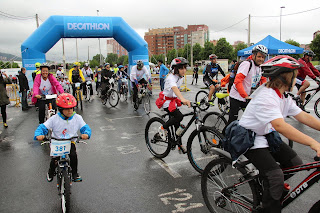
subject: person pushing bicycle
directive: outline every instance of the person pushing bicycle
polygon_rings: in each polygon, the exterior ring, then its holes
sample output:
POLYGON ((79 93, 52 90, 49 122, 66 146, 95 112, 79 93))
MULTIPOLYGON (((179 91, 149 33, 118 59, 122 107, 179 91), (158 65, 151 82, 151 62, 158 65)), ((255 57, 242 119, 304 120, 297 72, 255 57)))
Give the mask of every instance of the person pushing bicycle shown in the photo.
MULTIPOLYGON (((81 115, 79 115, 74 112, 74 108, 77 104, 76 98, 68 93, 64 93, 59 95, 56 101, 58 108, 59 112, 55 115, 50 118, 44 123, 39 125, 34 134, 34 139, 39 141, 43 141, 48 133, 49 129, 52 129, 52 136, 55 138, 66 139, 78 136, 77 132, 80 130, 82 140, 83 139, 89 139, 91 136, 91 130, 89 126, 85 123, 81 115)), ((71 144, 70 157, 70 164, 72 171, 72 177, 74 182, 78 182, 82 181, 82 177, 78 173, 78 160, 76 150, 75 142, 73 140, 71 144)), ((55 169, 57 165, 57 158, 52 158, 50 163, 50 167, 47 176, 47 181, 50 182, 53 180, 55 169)))

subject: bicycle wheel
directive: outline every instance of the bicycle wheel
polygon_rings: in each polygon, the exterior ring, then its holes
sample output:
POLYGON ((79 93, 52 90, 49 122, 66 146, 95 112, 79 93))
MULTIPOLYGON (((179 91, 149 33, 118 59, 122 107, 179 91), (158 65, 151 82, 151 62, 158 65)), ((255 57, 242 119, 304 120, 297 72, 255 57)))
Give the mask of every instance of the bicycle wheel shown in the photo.
POLYGON ((258 204, 258 192, 254 184, 254 181, 250 181, 242 184, 238 184, 240 179, 246 172, 241 169, 232 168, 232 164, 231 159, 222 158, 218 158, 213 160, 206 166, 202 176, 201 183, 201 188, 203 197, 206 205, 210 212, 214 213, 237 212, 252 212, 258 204))
POLYGON ((221 133, 227 124, 227 121, 222 114, 221 114, 217 112, 210 112, 204 115, 203 119, 204 126, 214 127, 215 128, 221 133))
POLYGON ((320 105, 319 107, 320 98, 316 100, 314 107, 315 114, 319 117, 317 118, 320 118, 320 105))
POLYGON ((119 101, 119 96, 116 90, 112 89, 110 89, 109 92, 109 104, 113 107, 117 106, 117 105, 119 101))
POLYGON ((152 155, 158 158, 163 158, 167 156, 169 154, 171 145, 169 138, 170 132, 168 132, 168 136, 166 141, 162 140, 158 132, 160 126, 162 126, 165 122, 161 119, 157 117, 153 117, 147 122, 145 130, 145 139, 148 150, 150 151, 152 155))
POLYGON ((320 200, 316 202, 309 211, 308 213, 319 213, 320 211, 320 200))
POLYGON ((149 94, 146 94, 144 98, 143 99, 143 103, 144 109, 147 114, 149 114, 151 110, 151 103, 149 94))
POLYGON ((227 112, 225 113, 229 112, 230 107, 229 107, 230 105, 227 97, 222 99, 224 100, 224 102, 223 100, 224 104, 220 103, 219 98, 218 101, 218 107, 219 109, 222 113, 227 112))
POLYGON ((198 102, 198 108, 202 111, 204 111, 208 109, 209 108, 208 101, 208 93, 206 91, 202 90, 200 91, 196 94, 195 100, 197 104, 198 102))
POLYGON ((97 94, 100 99, 101 97, 101 92, 102 90, 100 86, 97 90, 97 94))
POLYGON ((123 87, 123 100, 126 101, 127 101, 128 95, 128 89, 125 87, 123 87))
POLYGON ((188 158, 191 164, 194 168, 197 171, 202 174, 203 171, 205 167, 213 158, 217 157, 217 155, 210 149, 213 147, 221 147, 221 141, 223 137, 220 132, 219 132, 214 128, 213 128, 205 126, 201 127, 200 131, 195 130, 193 131, 188 139, 187 146, 187 152, 188 158))
POLYGON ((91 99, 90 88, 88 85, 86 88, 86 99, 89 103, 91 99))
POLYGON ((67 170, 64 169, 62 172, 60 188, 61 204, 62 211, 63 213, 71 211, 70 210, 70 196, 71 192, 70 177, 67 171, 67 170))
POLYGON ((79 94, 79 98, 80 106, 81 110, 83 110, 83 100, 82 102, 83 98, 82 91, 79 91, 78 94, 79 94))

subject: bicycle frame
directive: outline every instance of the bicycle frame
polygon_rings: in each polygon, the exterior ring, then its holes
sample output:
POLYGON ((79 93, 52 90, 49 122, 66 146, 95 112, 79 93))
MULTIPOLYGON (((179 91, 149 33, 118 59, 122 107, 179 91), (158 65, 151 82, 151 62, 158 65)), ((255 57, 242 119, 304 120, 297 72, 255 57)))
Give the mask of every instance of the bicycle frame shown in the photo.
POLYGON ((304 91, 303 93, 312 92, 310 91, 315 91, 310 97, 308 100, 307 99, 303 105, 304 106, 306 106, 311 100, 315 95, 316 94, 320 91, 320 85, 319 87, 312 89, 304 91))

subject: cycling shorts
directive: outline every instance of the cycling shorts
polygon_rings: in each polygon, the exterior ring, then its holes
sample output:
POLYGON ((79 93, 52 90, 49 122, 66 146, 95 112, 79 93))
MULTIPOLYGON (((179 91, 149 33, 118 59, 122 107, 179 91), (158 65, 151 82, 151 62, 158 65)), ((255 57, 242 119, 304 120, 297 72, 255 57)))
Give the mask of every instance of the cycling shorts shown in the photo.
POLYGON ((296 84, 295 84, 298 89, 300 89, 300 88, 304 83, 306 80, 299 77, 297 77, 296 80, 296 84))
POLYGON ((219 84, 208 77, 204 77, 203 79, 203 83, 208 87, 213 86, 211 85, 216 86, 214 85, 219 84))

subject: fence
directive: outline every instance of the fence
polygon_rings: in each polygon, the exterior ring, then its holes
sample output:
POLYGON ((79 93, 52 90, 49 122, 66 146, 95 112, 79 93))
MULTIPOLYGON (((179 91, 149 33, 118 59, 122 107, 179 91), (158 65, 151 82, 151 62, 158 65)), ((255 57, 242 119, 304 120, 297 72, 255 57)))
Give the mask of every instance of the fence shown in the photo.
POLYGON ((7 84, 6 86, 7 94, 9 97, 10 102, 14 102, 14 106, 18 107, 21 102, 20 100, 19 89, 17 84, 7 84))
POLYGON ((159 74, 152 74, 152 77, 151 78, 153 86, 151 87, 154 89, 160 89, 160 83, 159 74))

